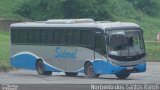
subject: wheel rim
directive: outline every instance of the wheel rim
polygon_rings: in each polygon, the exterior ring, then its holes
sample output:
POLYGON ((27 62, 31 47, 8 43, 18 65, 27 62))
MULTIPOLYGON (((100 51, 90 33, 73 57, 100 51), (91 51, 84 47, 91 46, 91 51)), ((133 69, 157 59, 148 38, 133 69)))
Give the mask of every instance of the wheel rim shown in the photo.
POLYGON ((92 66, 89 66, 87 70, 87 75, 90 77, 94 76, 93 75, 93 70, 92 66))
POLYGON ((38 66, 38 71, 41 75, 43 72, 43 67, 42 63, 39 63, 38 66))

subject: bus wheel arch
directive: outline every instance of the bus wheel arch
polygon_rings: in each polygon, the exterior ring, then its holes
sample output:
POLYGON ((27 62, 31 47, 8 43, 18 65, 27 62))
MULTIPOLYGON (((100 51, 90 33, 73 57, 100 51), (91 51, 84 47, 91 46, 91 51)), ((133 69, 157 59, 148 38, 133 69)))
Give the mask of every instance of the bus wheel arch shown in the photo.
POLYGON ((84 64, 84 66, 88 63, 92 63, 90 61, 86 61, 84 64))
POLYGON ((101 74, 97 74, 94 72, 94 68, 92 62, 88 61, 86 61, 84 65, 84 73, 87 78, 98 78, 100 75, 101 74))
POLYGON ((36 64, 36 68, 38 75, 52 75, 52 71, 45 71, 45 65, 42 59, 38 58, 40 59, 37 59, 36 64))

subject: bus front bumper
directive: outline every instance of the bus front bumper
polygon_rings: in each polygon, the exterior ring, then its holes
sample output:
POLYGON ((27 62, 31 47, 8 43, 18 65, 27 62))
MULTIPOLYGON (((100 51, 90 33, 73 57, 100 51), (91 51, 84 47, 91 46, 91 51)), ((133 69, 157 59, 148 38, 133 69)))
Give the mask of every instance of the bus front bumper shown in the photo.
POLYGON ((116 74, 125 73, 134 73, 145 72, 146 68, 146 64, 138 64, 140 65, 130 66, 115 66, 113 70, 112 68, 112 74, 116 74))
POLYGON ((99 60, 94 61, 92 63, 94 68, 94 72, 97 74, 113 74, 128 73, 134 73, 145 72, 146 68, 146 63, 142 63, 137 65, 131 66, 123 66, 113 65, 110 63, 105 61, 99 60))

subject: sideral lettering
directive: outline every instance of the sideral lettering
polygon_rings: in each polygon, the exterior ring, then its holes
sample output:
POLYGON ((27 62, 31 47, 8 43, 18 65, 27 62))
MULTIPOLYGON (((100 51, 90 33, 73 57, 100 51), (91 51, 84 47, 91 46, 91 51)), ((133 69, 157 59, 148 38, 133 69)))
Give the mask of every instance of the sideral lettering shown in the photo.
POLYGON ((72 51, 70 51, 66 49, 64 49, 64 50, 59 47, 58 46, 55 50, 55 58, 64 58, 68 59, 66 58, 72 59, 76 59, 77 57, 77 49, 72 51))

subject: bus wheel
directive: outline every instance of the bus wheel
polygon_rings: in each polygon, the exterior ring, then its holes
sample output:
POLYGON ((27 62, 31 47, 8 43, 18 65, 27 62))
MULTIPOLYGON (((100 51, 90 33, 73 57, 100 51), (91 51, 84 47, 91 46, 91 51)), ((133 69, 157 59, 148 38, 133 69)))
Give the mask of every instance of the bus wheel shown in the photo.
POLYGON ((44 64, 42 60, 39 60, 36 65, 36 69, 39 75, 52 75, 52 71, 45 71, 45 69, 44 64))
POLYGON ((76 72, 65 72, 65 75, 68 76, 77 76, 79 74, 76 72))
POLYGON ((124 73, 122 74, 116 74, 116 78, 117 77, 120 79, 127 79, 125 78, 129 77, 130 73, 124 73))
POLYGON ((87 63, 84 67, 84 72, 86 77, 91 78, 97 78, 101 75, 99 74, 95 74, 93 67, 94 66, 90 63, 87 63))

